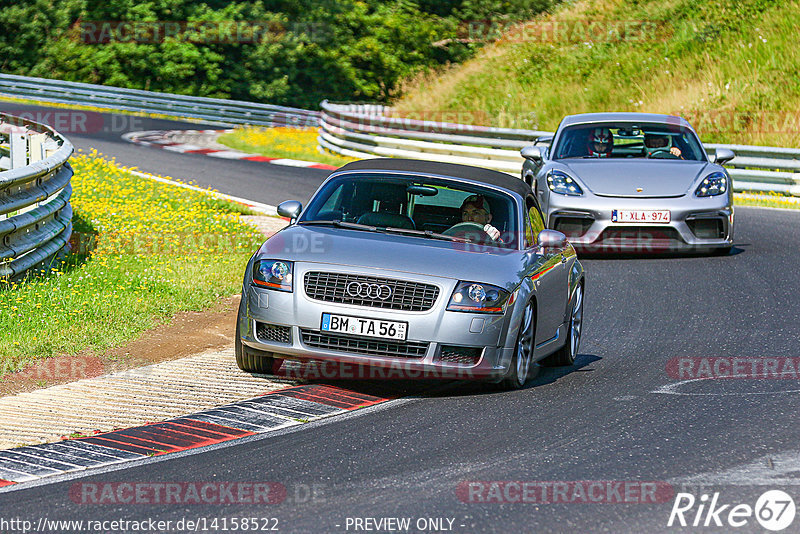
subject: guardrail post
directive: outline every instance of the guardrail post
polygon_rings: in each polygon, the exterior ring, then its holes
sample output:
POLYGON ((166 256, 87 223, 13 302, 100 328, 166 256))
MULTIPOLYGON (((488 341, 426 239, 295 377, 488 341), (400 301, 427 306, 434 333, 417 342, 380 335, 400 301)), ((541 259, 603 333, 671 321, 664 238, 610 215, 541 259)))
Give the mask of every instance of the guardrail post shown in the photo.
POLYGON ((25 134, 23 133, 12 131, 9 135, 11 169, 14 169, 27 166, 27 139, 25 134))
POLYGON ((32 134, 28 136, 28 142, 29 164, 35 163, 44 159, 44 149, 43 144, 48 137, 44 134, 32 134))
POLYGON ((53 155, 59 149, 59 145, 56 141, 51 139, 47 139, 46 141, 42 143, 42 148, 44 156, 42 157, 47 158, 53 155))

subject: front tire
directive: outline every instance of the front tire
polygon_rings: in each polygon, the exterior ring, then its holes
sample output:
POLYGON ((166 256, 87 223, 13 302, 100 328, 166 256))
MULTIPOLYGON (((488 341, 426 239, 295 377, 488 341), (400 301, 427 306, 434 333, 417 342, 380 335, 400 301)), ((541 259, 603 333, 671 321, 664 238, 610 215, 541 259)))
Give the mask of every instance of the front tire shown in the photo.
POLYGON ((513 356, 510 368, 507 374, 500 383, 500 387, 505 390, 521 389, 529 379, 534 378, 540 368, 533 362, 533 356, 535 337, 535 328, 536 324, 535 315, 535 307, 533 302, 529 302, 524 310, 517 339, 514 356, 513 356))
POLYGON ((571 302, 570 317, 567 333, 568 337, 563 347, 541 361, 542 365, 547 367, 568 366, 573 364, 578 353, 582 330, 583 304, 583 287, 580 283, 576 289, 571 302))
POLYGON ((276 359, 270 356, 266 356, 244 346, 241 340, 241 317, 237 314, 235 342, 235 355, 237 366, 245 372, 261 374, 274 374, 276 359))

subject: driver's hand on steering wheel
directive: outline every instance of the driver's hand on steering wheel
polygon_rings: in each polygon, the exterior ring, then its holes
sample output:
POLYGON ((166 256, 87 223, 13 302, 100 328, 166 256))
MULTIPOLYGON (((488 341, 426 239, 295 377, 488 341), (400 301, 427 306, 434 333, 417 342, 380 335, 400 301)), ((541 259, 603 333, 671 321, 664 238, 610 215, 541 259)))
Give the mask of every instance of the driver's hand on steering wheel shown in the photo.
POLYGON ((678 157, 682 157, 682 153, 680 149, 677 147, 674 146, 670 148, 670 153, 675 156, 678 157))
POLYGON ((500 231, 492 225, 487 223, 483 228, 483 229, 493 240, 502 242, 500 238, 500 231))

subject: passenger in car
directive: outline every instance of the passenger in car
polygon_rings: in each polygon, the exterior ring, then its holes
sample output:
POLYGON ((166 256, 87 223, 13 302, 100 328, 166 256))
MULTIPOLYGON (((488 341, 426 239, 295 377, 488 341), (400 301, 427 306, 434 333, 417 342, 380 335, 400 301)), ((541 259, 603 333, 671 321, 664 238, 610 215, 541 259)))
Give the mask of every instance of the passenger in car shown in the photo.
POLYGON ((613 133, 607 128, 593 128, 589 133, 587 144, 588 155, 593 157, 604 158, 610 157, 613 149, 613 133))

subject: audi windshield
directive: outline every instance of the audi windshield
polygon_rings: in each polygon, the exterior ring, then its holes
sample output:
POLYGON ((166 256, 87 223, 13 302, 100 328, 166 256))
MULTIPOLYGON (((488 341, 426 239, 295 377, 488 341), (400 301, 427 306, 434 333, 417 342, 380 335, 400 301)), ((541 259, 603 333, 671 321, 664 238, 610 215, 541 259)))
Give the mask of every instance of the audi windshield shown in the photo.
POLYGON ((302 224, 328 224, 355 230, 384 231, 415 237, 424 237, 457 240, 504 248, 516 248, 517 222, 517 208, 511 196, 496 190, 463 184, 449 180, 439 180, 414 176, 385 177, 358 175, 350 175, 333 179, 314 197, 298 222, 302 224))

